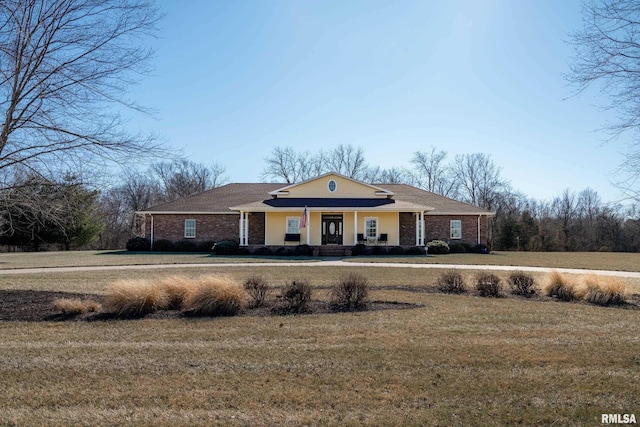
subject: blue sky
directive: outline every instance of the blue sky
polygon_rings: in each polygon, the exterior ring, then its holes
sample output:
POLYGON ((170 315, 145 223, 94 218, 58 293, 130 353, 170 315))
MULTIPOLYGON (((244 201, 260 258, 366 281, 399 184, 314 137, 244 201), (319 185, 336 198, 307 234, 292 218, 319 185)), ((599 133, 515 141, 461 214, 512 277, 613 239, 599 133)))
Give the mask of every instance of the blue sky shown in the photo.
POLYGON ((152 42, 157 53, 151 65, 155 68, 130 95, 138 102, 156 110, 155 119, 134 118, 130 125, 158 133, 194 161, 223 163, 232 182, 259 182, 265 158, 275 146, 291 146, 313 152, 346 143, 364 148, 368 162, 384 168, 408 166, 413 152, 436 147, 451 155, 480 152, 489 154, 513 188, 538 199, 550 199, 566 188, 579 191, 591 186, 608 202, 622 197, 611 183, 614 171, 622 161, 623 141, 603 144, 606 135, 596 130, 605 124, 608 114, 595 107, 606 102, 596 91, 571 99, 571 90, 564 79, 572 52, 568 34, 581 26, 579 0, 358 1, 210 0, 176 1, 164 0, 157 3, 165 15, 158 40, 152 42))

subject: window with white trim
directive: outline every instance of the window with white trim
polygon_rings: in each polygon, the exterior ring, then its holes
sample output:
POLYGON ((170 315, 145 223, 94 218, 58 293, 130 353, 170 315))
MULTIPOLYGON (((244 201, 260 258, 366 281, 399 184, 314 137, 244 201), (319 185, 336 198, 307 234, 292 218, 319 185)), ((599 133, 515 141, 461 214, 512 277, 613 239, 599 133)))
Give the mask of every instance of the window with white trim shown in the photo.
POLYGON ((195 238, 196 236, 196 220, 194 219, 186 219, 184 222, 184 237, 187 238, 195 238))
POLYGON ((461 220, 451 220, 450 223, 450 239, 461 239, 462 237, 462 231, 461 220))
POLYGON ((286 228, 286 233, 289 234, 296 234, 300 232, 300 226, 299 228, 300 222, 299 224, 300 218, 298 217, 287 217, 286 228))
POLYGON ((367 217, 364 219, 365 231, 365 237, 368 239, 376 239, 378 235, 378 218, 374 217, 367 217))

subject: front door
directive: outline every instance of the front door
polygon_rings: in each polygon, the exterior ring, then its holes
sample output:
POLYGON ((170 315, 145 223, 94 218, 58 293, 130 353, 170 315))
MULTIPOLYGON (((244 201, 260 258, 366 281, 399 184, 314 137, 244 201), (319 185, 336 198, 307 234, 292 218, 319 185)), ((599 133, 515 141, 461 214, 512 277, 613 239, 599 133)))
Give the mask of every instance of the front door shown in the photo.
POLYGON ((322 245, 342 245, 343 241, 342 234, 343 236, 343 219, 342 215, 322 215, 322 245))

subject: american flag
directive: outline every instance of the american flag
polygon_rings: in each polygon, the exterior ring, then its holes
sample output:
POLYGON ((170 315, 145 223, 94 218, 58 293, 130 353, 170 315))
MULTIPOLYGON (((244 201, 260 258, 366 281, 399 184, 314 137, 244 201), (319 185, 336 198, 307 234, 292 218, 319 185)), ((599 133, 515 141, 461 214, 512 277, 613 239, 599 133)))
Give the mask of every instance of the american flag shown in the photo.
POLYGON ((307 208, 306 205, 303 213, 302 216, 300 223, 300 228, 304 228, 306 227, 307 219, 307 208))

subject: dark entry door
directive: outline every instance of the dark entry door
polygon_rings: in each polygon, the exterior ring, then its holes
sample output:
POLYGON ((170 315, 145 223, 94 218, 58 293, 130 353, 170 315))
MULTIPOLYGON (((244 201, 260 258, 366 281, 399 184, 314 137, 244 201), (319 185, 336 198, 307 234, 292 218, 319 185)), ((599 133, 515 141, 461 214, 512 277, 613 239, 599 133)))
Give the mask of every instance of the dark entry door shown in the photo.
POLYGON ((343 219, 342 215, 322 215, 322 245, 342 245, 343 239, 342 237, 343 233, 343 219))

